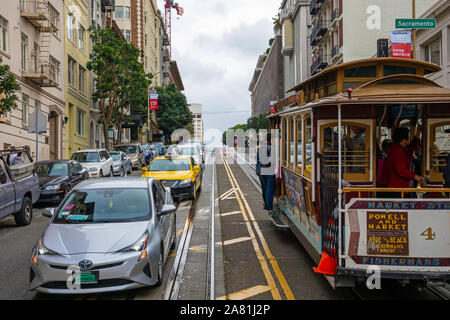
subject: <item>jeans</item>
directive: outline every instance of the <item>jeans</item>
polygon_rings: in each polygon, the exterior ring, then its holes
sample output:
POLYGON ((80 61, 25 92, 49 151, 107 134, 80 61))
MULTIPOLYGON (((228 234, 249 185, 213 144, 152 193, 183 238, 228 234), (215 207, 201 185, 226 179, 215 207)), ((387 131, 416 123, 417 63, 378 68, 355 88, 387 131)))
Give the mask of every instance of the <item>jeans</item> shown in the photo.
POLYGON ((261 174, 260 179, 262 185, 263 199, 265 203, 267 211, 272 211, 273 209, 273 200, 275 188, 275 175, 262 175, 261 174))

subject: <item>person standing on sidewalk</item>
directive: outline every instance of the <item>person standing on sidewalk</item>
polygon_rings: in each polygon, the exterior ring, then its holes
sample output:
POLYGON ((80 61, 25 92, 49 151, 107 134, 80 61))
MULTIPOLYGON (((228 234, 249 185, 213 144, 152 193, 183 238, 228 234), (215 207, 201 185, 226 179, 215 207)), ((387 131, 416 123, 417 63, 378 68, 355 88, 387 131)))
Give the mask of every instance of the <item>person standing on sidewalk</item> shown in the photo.
POLYGON ((275 172, 273 164, 271 142, 271 135, 269 132, 266 137, 266 142, 264 145, 264 141, 260 142, 257 154, 257 173, 260 178, 265 208, 268 212, 269 215, 274 215, 273 210, 273 200, 275 189, 275 172))

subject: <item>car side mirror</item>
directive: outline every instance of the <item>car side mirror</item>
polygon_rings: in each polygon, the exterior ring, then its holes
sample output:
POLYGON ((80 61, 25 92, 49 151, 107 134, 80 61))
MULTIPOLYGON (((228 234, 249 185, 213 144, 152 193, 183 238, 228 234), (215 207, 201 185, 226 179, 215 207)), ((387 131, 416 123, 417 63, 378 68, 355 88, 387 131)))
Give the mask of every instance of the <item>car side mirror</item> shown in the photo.
POLYGON ((176 206, 172 204, 164 204, 162 208, 160 213, 158 214, 161 216, 171 214, 176 212, 176 206))
POLYGON ((196 165, 195 167, 194 165, 194 171, 198 172, 196 173, 200 172, 201 169, 200 166, 196 165))
POLYGON ((43 216, 50 218, 52 218, 55 211, 55 208, 45 208, 42 213, 43 216))

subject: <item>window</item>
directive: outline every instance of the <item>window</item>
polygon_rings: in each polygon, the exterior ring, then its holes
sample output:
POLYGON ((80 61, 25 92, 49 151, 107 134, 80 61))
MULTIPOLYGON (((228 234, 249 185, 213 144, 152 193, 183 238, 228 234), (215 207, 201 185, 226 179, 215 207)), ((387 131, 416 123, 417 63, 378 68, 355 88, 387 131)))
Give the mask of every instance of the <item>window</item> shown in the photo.
POLYGON ((443 173, 445 169, 446 165, 447 156, 450 152, 450 138, 449 134, 444 131, 450 128, 450 123, 441 123, 431 126, 431 147, 430 180, 442 182, 443 180, 443 173))
POLYGON ((303 159, 303 154, 302 149, 303 151, 302 144, 302 136, 303 132, 302 127, 303 129, 302 122, 302 117, 298 118, 296 122, 297 122, 297 166, 301 168, 302 166, 303 159))
POLYGON ((0 17, 0 50, 5 51, 3 52, 8 52, 8 40, 9 42, 8 35, 8 21, 1 16, 0 17))
POLYGON ((84 44, 85 30, 80 23, 78 31, 78 46, 81 51, 84 51, 84 44))
POLYGON ((124 7, 124 18, 129 20, 131 18, 130 15, 130 7, 124 7))
MULTIPOLYGON (((369 127, 364 125, 358 124, 343 123, 342 128, 342 153, 341 155, 344 179, 350 181, 370 181, 370 152, 369 127)), ((321 135, 322 139, 321 146, 322 144, 323 163, 324 167, 330 167, 337 170, 339 164, 338 162, 339 156, 338 149, 339 143, 338 126, 335 122, 334 124, 323 126, 321 135)))
POLYGON ((87 92, 86 91, 85 89, 86 75, 86 71, 80 64, 79 69, 79 90, 83 93, 87 92))
POLYGON ((124 34, 125 39, 127 42, 131 42, 131 31, 129 30, 122 30, 123 36, 124 34))
POLYGON ((21 39, 21 66, 23 71, 27 70, 26 69, 26 65, 28 54, 28 38, 26 35, 22 34, 21 39))
POLYGON ((305 175, 309 176, 310 178, 312 172, 311 168, 312 164, 312 120, 310 116, 306 116, 304 123, 305 129, 305 133, 303 145, 305 152, 305 165, 304 169, 305 171, 305 175))
POLYGON ((68 81, 69 85, 73 86, 74 88, 75 84, 75 69, 76 63, 73 59, 69 57, 68 60, 68 81))
POLYGON ((29 98, 27 95, 23 94, 22 97, 22 124, 27 125, 28 123, 28 112, 29 98))
POLYGON ((59 81, 60 63, 59 61, 52 56, 50 55, 49 57, 50 69, 49 71, 51 79, 58 83, 59 81))
POLYGON ((68 38, 71 42, 75 44, 76 43, 75 32, 75 17, 69 10, 67 13, 67 32, 68 38))
POLYGON ((347 78, 352 78, 357 77, 355 78, 366 77, 376 77, 377 70, 376 66, 364 66, 366 67, 361 67, 346 69, 344 71, 344 77, 347 78))
POLYGON ((85 133, 84 125, 85 121, 84 116, 85 118, 85 112, 79 109, 77 109, 77 134, 80 136, 85 136, 84 131, 85 133))
POLYGON ((282 153, 283 157, 282 158, 283 162, 286 162, 287 160, 287 153, 288 147, 287 142, 288 144, 287 137, 287 119, 283 119, 282 122, 283 134, 282 149, 283 149, 282 153))
POLYGON ((122 6, 116 6, 115 9, 115 18, 118 19, 123 19, 124 17, 124 7, 122 6))
POLYGON ((398 74, 416 74, 416 69, 414 68, 405 67, 389 65, 385 65, 384 68, 384 76, 386 76, 398 74))
POLYGON ((439 38, 424 47, 424 49, 425 61, 439 65, 441 65, 441 38, 439 38))
POLYGON ((295 155, 294 157, 295 151, 295 123, 293 118, 292 118, 290 119, 289 120, 289 147, 290 153, 289 164, 293 165, 295 163, 294 161, 295 155))

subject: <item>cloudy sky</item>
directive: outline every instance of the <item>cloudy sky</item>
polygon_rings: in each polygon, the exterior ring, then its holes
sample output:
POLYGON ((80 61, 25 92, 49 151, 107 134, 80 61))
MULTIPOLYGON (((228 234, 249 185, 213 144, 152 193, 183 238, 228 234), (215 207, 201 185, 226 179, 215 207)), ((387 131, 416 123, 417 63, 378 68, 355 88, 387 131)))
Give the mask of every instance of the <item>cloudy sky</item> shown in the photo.
MULTIPOLYGON (((203 103, 205 129, 217 129, 223 131, 230 127, 240 123, 245 123, 250 116, 250 93, 248 89, 258 57, 269 47, 268 42, 273 36, 273 27, 272 18, 277 14, 281 1, 276 0, 177 0, 180 6, 184 8, 184 16, 177 17, 175 9, 172 13, 172 59, 177 61, 185 89, 184 93, 187 97, 189 103, 203 103)), ((158 6, 164 13, 164 0, 158 0, 158 6)))

